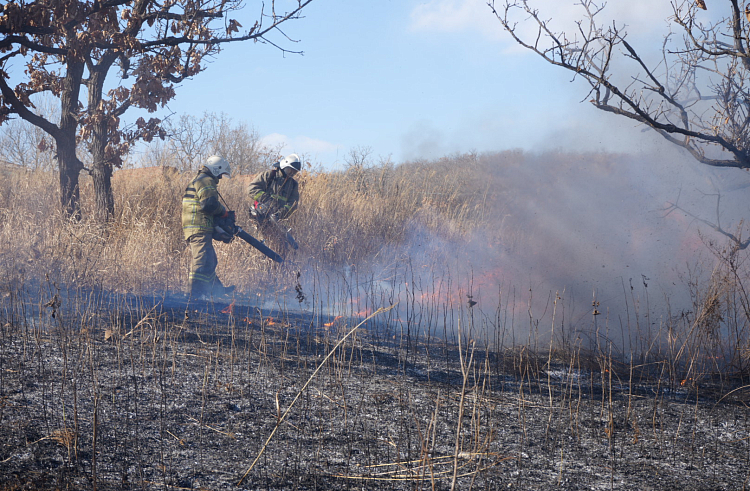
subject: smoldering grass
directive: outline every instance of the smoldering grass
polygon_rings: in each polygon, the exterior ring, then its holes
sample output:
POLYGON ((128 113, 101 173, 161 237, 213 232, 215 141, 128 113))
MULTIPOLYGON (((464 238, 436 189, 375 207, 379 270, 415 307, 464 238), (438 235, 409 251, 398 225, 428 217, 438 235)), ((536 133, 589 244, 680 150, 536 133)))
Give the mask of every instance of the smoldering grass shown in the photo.
MULTIPOLYGON (((427 382, 427 359, 413 355, 390 366, 385 363, 393 347, 403 352, 426 351, 426 337, 417 345, 392 340, 374 345, 372 336, 348 344, 337 329, 329 329, 328 363, 330 368, 307 374, 309 392, 299 391, 290 404, 283 399, 294 396, 284 379, 293 375, 292 366, 306 367, 310 362, 291 364, 284 360, 305 357, 305 346, 290 342, 291 316, 268 315, 256 310, 244 332, 265 330, 265 338, 232 335, 232 316, 201 314, 186 320, 138 302, 117 302, 120 315, 99 317, 95 303, 77 309, 92 321, 84 324, 63 312, 56 320, 63 328, 44 336, 65 340, 55 344, 66 352, 75 389, 73 418, 76 422, 79 454, 71 454, 69 467, 86 469, 93 456, 87 449, 96 448, 97 483, 112 479, 112 469, 140 469, 137 474, 127 470, 128 479, 141 474, 142 483, 155 482, 178 486, 186 472, 178 463, 189 445, 194 445, 198 464, 191 472, 195 477, 211 472, 212 453, 234 441, 253 449, 246 430, 229 416, 243 412, 247 382, 269 391, 265 428, 286 441, 293 437, 298 454, 294 473, 306 473, 305 441, 318 445, 319 453, 312 460, 342 455, 341 465, 328 471, 328 477, 424 484, 465 480, 460 487, 499 478, 493 468, 517 461, 521 483, 531 471, 525 462, 538 452, 538 441, 548 441, 542 455, 555 455, 555 481, 563 484, 582 449, 567 444, 567 434, 585 444, 580 428, 586 427, 592 439, 608 442, 608 479, 617 480, 617 464, 627 445, 649 445, 673 463, 686 431, 703 442, 693 423, 681 416, 674 431, 665 427, 671 400, 662 394, 646 411, 637 393, 631 393, 631 406, 615 404, 620 377, 636 370, 627 364, 623 373, 609 352, 586 354, 580 347, 568 356, 550 347, 538 354, 525 347, 501 352, 458 334, 461 352, 446 344, 443 349, 453 351, 442 368, 429 370, 437 395, 425 398, 418 385, 427 382), (160 427, 163 469, 161 482, 149 474, 154 462, 140 452, 148 441, 141 436, 153 417, 160 427), (503 389, 493 369, 495 356, 505 357, 518 372, 505 386, 517 386, 516 394, 503 389), (377 428, 393 415, 384 411, 391 399, 399 409, 394 433, 380 436, 377 428), (628 416, 633 422, 648 413, 652 433, 636 435, 634 427, 617 426, 628 416), (393 390, 386 391, 372 379, 372 374, 394 373, 393 390), (192 383, 198 400, 191 402, 180 395, 180 387, 192 383), (109 373, 103 368, 107 351, 117 367, 120 359, 129 362, 109 373), (517 424, 500 418, 513 405, 517 412, 517 424), (103 339, 106 330, 119 317, 121 325, 108 340, 103 339), (508 441, 501 436, 510 427, 518 430, 519 439, 508 441), (375 421, 368 410, 367 400, 375 401, 380 419, 375 421), (283 364, 289 367, 277 378, 263 379, 283 364), (256 367, 243 378, 232 366, 256 367), (334 433, 344 440, 336 449, 327 440, 334 433), (296 401, 300 414, 281 413, 281 407, 292 408, 296 401), (581 419, 582 407, 592 407, 591 420, 581 419), (111 459, 112 448, 120 449, 121 464, 111 459), (248 349, 232 350, 232 343, 249 343, 248 349), (114 430, 116 421, 136 432, 114 430), (413 376, 421 370, 423 374, 416 385, 413 376), (126 418, 122 411, 135 414, 135 418, 126 418), (458 385, 444 383, 454 377, 458 385), (384 443, 392 452, 377 448, 384 443), (313 388, 314 376, 322 377, 313 388), (195 343, 183 343, 190 335, 195 343), (315 415, 320 406, 322 420, 315 415)), ((50 395, 50 422, 57 428, 65 417, 56 401, 71 400, 55 388, 50 395)), ((253 479, 274 479, 262 469, 288 453, 282 444, 269 448, 270 456, 253 479)), ((45 386, 55 387, 53 367, 37 363, 39 378, 45 386)), ((29 345, 35 359, 52 346, 41 338, 29 345)), ((721 446, 705 446, 707 460, 721 458, 721 446)), ((468 317, 456 316, 461 323, 470 321, 468 317)))
MULTIPOLYGON (((679 463, 681 447, 691 462, 701 462, 696 478, 705 484, 723 483, 719 469, 740 452, 745 463, 750 453, 746 440, 724 442, 715 415, 707 432, 704 397, 720 401, 719 409, 743 392, 730 384, 747 377, 747 331, 742 268, 729 256, 708 284, 694 283, 694 310, 658 319, 650 302, 633 288, 624 297, 632 315, 623 321, 634 340, 624 347, 612 342, 610 319, 598 315, 576 325, 565 324, 557 304, 546 311, 518 307, 525 303, 513 288, 497 291, 497 309, 486 316, 478 305, 467 311, 466 298, 481 299, 470 279, 439 274, 425 276, 423 268, 393 252, 418 225, 446 237, 458 237, 483 223, 475 202, 462 200, 460 190, 451 189, 448 201, 415 197, 425 185, 436 193, 446 184, 434 174, 409 182, 387 167, 366 171, 302 176, 310 206, 293 218, 295 232, 309 246, 289 258, 292 269, 269 269, 267 261, 237 242, 221 248, 221 275, 253 296, 229 314, 219 314, 224 305, 171 313, 163 301, 136 291, 159 289, 175 292, 184 287, 185 251, 178 224, 178 196, 189 176, 174 176, 172 183, 122 183, 118 216, 109 225, 64 222, 54 213, 53 181, 18 176, 18 192, 31 189, 37 196, 9 214, 0 257, 9 295, 0 299, 2 326, 1 423, 21 429, 20 415, 41 425, 23 428, 29 438, 3 448, 2 464, 15 464, 29 447, 57 443, 46 437, 61 429, 71 431, 70 447, 65 446, 63 482, 74 487, 76 473, 103 486, 117 475, 121 482, 195 488, 206 475, 240 477, 249 451, 260 456, 252 477, 268 487, 290 487, 294 479, 384 479, 413 488, 451 485, 459 487, 531 482, 550 461, 554 483, 562 485, 575 474, 574 462, 588 461, 607 476, 606 484, 614 488, 623 458, 637 448, 651 454, 658 465, 679 463), (394 303, 400 298, 404 304, 348 335, 345 321, 394 303), (289 294, 300 269, 311 316, 296 316, 289 294), (396 266, 381 276, 365 268, 373 254, 396 266), (222 451, 242 444, 243 459, 222 451), (23 398, 42 390, 38 404, 23 398), (13 229, 23 231, 22 240, 13 242, 13 229), (333 198, 333 189, 354 199, 333 198), (292 456, 294 468, 278 463, 292 456), (258 434, 272 436, 264 447, 258 434), (293 390, 304 379, 311 385, 293 390), (512 462, 514 477, 505 475, 512 462)), ((242 203, 242 190, 225 181, 228 202, 242 203)))

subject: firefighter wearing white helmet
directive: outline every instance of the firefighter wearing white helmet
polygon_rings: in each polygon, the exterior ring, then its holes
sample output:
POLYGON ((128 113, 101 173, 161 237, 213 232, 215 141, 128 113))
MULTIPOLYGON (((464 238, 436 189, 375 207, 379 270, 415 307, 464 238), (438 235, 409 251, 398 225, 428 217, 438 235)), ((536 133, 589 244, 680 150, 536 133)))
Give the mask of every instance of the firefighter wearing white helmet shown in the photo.
POLYGON ((281 160, 279 164, 281 170, 287 173, 292 172, 291 174, 292 176, 301 170, 301 163, 297 154, 290 154, 290 155, 281 160))
POLYGON ((211 174, 219 179, 224 175, 231 179, 231 170, 229 162, 221 156, 213 155, 207 159, 205 166, 211 173, 211 174))
POLYGON ((262 219, 272 214, 276 214, 279 219, 287 218, 297 207, 299 200, 298 182, 293 178, 301 169, 301 162, 297 154, 290 154, 273 165, 271 169, 261 173, 249 184, 248 191, 252 204, 250 214, 257 218, 262 219))
POLYGON ((235 287, 225 287, 216 276, 217 257, 213 244, 215 229, 215 218, 220 217, 225 218, 235 213, 221 203, 217 187, 222 176, 231 177, 231 170, 229 162, 221 156, 210 156, 187 187, 182 202, 182 225, 185 238, 191 250, 191 260, 188 280, 190 297, 194 299, 207 300, 215 296, 231 293, 235 287))
POLYGON ((295 154, 290 154, 274 164, 271 169, 261 173, 248 185, 248 191, 251 202, 250 211, 251 217, 257 221, 258 228, 265 238, 269 238, 269 229, 264 225, 267 218, 272 217, 279 219, 288 218, 298 206, 300 197, 298 183, 294 178, 301 170, 302 166, 299 156, 295 154))

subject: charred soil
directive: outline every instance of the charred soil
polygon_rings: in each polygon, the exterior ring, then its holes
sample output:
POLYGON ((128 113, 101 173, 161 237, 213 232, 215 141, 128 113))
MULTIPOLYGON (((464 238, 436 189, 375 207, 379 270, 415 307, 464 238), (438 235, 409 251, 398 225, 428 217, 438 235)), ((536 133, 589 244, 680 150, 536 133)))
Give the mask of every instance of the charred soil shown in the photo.
POLYGON ((45 489, 319 489, 624 489, 737 490, 747 486, 750 458, 750 413, 741 381, 671 381, 663 365, 643 363, 618 364, 613 360, 572 350, 536 354, 523 347, 490 349, 467 338, 459 345, 420 335, 418 326, 396 325, 374 318, 353 331, 359 320, 219 304, 185 305, 124 300, 81 299, 76 308, 65 309, 54 302, 33 306, 9 294, 2 298, 2 325, 0 329, 0 490, 45 489))

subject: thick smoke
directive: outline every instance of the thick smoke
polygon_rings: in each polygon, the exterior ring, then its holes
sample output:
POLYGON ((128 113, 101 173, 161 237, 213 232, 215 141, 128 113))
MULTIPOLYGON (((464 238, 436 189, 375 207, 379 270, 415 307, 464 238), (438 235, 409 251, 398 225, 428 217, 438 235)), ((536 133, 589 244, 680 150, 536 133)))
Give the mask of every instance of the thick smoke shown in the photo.
MULTIPOLYGON (((585 330, 595 323, 611 325, 614 330, 626 329, 640 314, 655 322, 691 308, 686 280, 698 270, 697 265, 710 265, 714 260, 706 243, 726 240, 708 225, 719 224, 727 231, 735 233, 744 213, 743 194, 750 181, 744 172, 730 169, 716 170, 694 163, 690 157, 674 152, 668 156, 634 155, 505 152, 478 157, 479 166, 463 171, 486 173, 485 187, 474 192, 486 194, 486 225, 474 232, 468 241, 457 242, 430 234, 415 226, 410 250, 415 262, 421 262, 430 278, 452 276, 452 288, 460 289, 463 302, 470 296, 484 312, 508 309, 516 319, 529 318, 549 329, 553 307, 559 323, 563 317, 570 328, 585 330), (601 314, 593 319, 594 309, 601 314)), ((617 340, 625 339, 628 333, 618 332, 610 336, 617 340)))

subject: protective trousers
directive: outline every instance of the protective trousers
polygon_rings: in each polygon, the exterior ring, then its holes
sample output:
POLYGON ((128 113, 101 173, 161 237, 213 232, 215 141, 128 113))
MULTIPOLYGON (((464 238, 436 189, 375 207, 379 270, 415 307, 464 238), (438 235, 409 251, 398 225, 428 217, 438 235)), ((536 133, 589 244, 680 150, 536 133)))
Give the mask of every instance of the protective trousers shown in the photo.
POLYGON ((196 297, 203 294, 210 295, 214 286, 217 281, 216 274, 216 268, 218 264, 218 259, 213 244, 212 234, 194 234, 187 239, 191 253, 191 258, 188 282, 189 286, 189 292, 191 297, 196 297))

